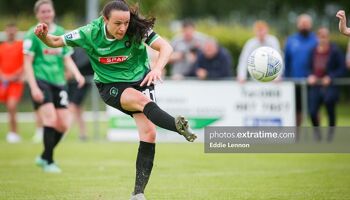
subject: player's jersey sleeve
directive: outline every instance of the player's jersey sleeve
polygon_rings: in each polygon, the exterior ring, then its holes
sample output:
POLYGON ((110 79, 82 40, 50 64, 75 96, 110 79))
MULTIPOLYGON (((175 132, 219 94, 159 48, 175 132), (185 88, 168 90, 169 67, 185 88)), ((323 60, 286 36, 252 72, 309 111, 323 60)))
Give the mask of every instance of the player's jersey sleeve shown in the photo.
POLYGON ((67 33, 62 36, 61 36, 66 46, 77 47, 77 46, 86 49, 88 48, 91 35, 92 27, 89 25, 87 25, 67 33))
POLYGON ((156 40, 160 38, 160 36, 155 32, 151 29, 148 33, 146 39, 145 37, 144 41, 148 46, 151 46, 156 40))
POLYGON ((38 45, 37 41, 38 42, 36 37, 32 29, 25 34, 25 35, 23 43, 23 53, 27 55, 31 55, 34 56, 37 50, 38 45))

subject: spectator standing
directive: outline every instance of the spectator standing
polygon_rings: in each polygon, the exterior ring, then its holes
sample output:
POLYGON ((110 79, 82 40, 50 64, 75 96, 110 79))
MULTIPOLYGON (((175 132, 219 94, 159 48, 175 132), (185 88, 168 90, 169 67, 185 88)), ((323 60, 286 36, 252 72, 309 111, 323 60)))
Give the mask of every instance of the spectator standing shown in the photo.
POLYGON ((254 28, 255 37, 252 38, 247 41, 244 46, 241 53, 239 58, 239 62, 237 68, 237 78, 239 82, 243 82, 246 81, 247 77, 247 73, 248 59, 249 55, 256 49, 263 46, 267 46, 273 48, 279 52, 281 52, 279 40, 274 36, 269 34, 269 28, 268 24, 264 21, 259 20, 254 23, 253 30, 254 28))
POLYGON ((343 75, 345 70, 345 61, 344 56, 340 49, 335 44, 330 42, 329 34, 329 30, 326 28, 320 28, 317 33, 318 41, 318 45, 313 49, 312 54, 309 70, 308 82, 309 86, 309 110, 312 123, 314 127, 320 127, 319 115, 319 111, 323 103, 325 105, 328 115, 328 119, 329 127, 336 127, 336 104, 339 96, 339 92, 337 87, 332 84, 334 79, 343 75))
MULTIPOLYGON (((310 64, 311 59, 313 50, 317 44, 317 39, 316 34, 312 32, 312 17, 306 14, 303 14, 298 17, 297 22, 297 26, 298 32, 288 37, 285 47, 285 69, 284 74, 286 78, 291 78, 295 79, 302 78, 307 78, 309 71, 308 67, 310 64)), ((297 117, 296 122, 297 126, 300 126, 302 121, 302 105, 301 86, 296 84, 296 109, 297 117)))
POLYGON ((6 137, 7 142, 12 143, 16 143, 21 141, 21 138, 18 133, 17 126, 16 114, 17 110, 17 106, 21 99, 24 85, 23 82, 23 42, 16 39, 17 32, 17 28, 15 24, 11 23, 6 26, 5 31, 7 38, 7 40, 0 45, 0 102, 5 104, 8 112, 9 121, 9 131, 6 137))
POLYGON ((204 42, 208 39, 208 36, 196 31, 195 24, 189 20, 185 20, 182 25, 182 34, 177 36, 172 40, 171 44, 174 50, 170 58, 171 70, 171 78, 175 80, 180 80, 189 75, 189 74, 193 69, 194 65, 196 61, 199 50, 203 47, 204 42))

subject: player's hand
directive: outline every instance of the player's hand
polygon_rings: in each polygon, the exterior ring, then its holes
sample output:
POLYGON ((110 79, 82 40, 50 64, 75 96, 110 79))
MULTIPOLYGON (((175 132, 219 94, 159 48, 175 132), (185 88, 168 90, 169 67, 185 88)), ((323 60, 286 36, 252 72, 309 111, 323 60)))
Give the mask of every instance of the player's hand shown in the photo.
POLYGON ((41 88, 35 87, 37 88, 33 88, 31 91, 31 93, 33 100, 39 103, 42 103, 44 100, 44 96, 41 90, 39 89, 41 88))
POLYGON ((162 81, 161 74, 162 76, 161 70, 157 69, 152 69, 147 75, 141 83, 140 86, 144 86, 146 84, 148 86, 150 86, 152 83, 155 84, 159 82, 162 83, 162 81))
POLYGON ((337 18, 338 16, 339 20, 339 31, 344 34, 348 34, 347 31, 348 27, 347 29, 347 22, 346 15, 344 10, 339 10, 336 15, 337 18))
POLYGON ((37 25, 34 31, 35 35, 36 35, 40 38, 46 38, 46 37, 48 33, 48 25, 44 23, 41 23, 37 25))
POLYGON ((318 80, 316 76, 314 75, 310 75, 309 77, 308 75, 307 81, 309 85, 315 85, 316 84, 318 80))
POLYGON ((80 74, 78 74, 78 76, 77 74, 75 78, 78 84, 78 88, 82 88, 84 86, 85 82, 86 82, 84 77, 80 74))

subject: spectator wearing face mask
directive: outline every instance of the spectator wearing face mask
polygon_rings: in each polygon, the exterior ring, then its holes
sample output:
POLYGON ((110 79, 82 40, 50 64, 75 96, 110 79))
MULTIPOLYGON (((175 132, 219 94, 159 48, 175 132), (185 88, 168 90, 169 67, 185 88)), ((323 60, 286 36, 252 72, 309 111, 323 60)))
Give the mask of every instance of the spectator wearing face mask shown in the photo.
MULTIPOLYGON (((298 32, 288 37, 285 47, 285 67, 284 76, 287 78, 306 78, 308 75, 308 66, 310 66, 311 58, 313 50, 317 44, 317 39, 316 35, 312 30, 312 17, 306 14, 301 14, 297 19, 297 28, 298 32)), ((297 121, 297 126, 301 126, 302 116, 301 89, 300 85, 296 85, 296 110, 297 116, 296 123, 297 121)))

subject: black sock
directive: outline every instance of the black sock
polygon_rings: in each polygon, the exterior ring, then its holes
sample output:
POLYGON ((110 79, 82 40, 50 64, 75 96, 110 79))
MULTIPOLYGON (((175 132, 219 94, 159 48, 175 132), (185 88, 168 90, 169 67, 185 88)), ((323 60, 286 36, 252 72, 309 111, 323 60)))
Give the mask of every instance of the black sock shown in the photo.
POLYGON ((60 141, 62 138, 64 134, 65 133, 60 132, 55 129, 55 146, 57 146, 57 145, 60 141))
POLYGON ((160 108, 159 108, 157 104, 153 102, 149 102, 144 108, 143 112, 149 120, 153 122, 156 125, 160 127, 171 131, 178 132, 176 128, 175 121, 174 117, 173 117, 164 111, 160 108))
POLYGON ((55 134, 56 130, 55 129, 51 127, 46 127, 45 125, 43 132, 43 136, 44 150, 41 157, 47 161, 49 165, 50 164, 53 163, 53 150, 56 142, 55 141, 55 134))
POLYGON ((147 184, 152 171, 155 152, 155 144, 153 143, 149 143, 141 141, 140 141, 137 158, 136 165, 136 176, 134 194, 144 193, 145 188, 147 184))

